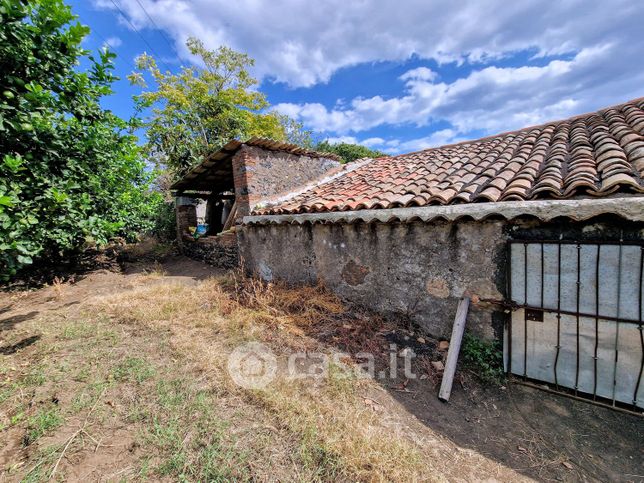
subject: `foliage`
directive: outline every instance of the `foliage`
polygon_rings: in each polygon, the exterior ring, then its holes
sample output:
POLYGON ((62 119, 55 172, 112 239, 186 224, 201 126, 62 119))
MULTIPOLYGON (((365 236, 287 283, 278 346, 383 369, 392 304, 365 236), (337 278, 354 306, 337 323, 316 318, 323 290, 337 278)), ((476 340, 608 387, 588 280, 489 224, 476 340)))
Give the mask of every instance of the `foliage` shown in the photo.
POLYGON ((28 427, 23 439, 23 445, 27 446, 31 444, 48 432, 53 430, 60 426, 63 422, 63 418, 61 415, 58 407, 55 406, 48 409, 42 409, 33 416, 28 419, 28 427))
POLYGON ((470 369, 485 383, 499 383, 504 379, 503 362, 503 355, 499 341, 486 341, 466 332, 464 337, 461 352, 463 365, 470 369))
POLYGON ((253 136, 261 136, 283 141, 294 140, 299 143, 306 143, 310 137, 299 124, 280 114, 266 111, 269 105, 264 94, 254 89, 258 82, 248 73, 254 62, 248 55, 223 46, 213 51, 206 49, 202 42, 195 38, 189 38, 186 44, 191 54, 199 59, 204 67, 183 67, 178 74, 162 71, 153 57, 147 54, 140 55, 136 61, 138 70, 129 76, 131 83, 147 88, 144 73, 149 75, 154 82, 154 87, 134 97, 139 111, 151 113, 146 123, 148 140, 147 151, 149 157, 166 166, 176 176, 180 176, 202 159, 204 155, 221 147, 233 138, 247 138, 253 136))
POLYGON ((162 241, 173 241, 176 237, 176 213, 174 203, 165 201, 157 204, 152 220, 153 224, 150 231, 155 237, 162 241))
POLYGON ((326 140, 321 142, 320 142, 315 146, 315 150, 321 152, 329 152, 337 155, 342 159, 345 164, 362 158, 373 158, 385 156, 385 153, 375 150, 373 150, 361 145, 348 143, 343 143, 333 144, 326 140))
POLYGON ((305 129, 302 123, 286 115, 277 113, 278 118, 279 118, 285 133, 285 140, 289 143, 297 145, 306 148, 313 149, 314 145, 312 136, 314 131, 305 129))
POLYGON ((35 1, 0 0, 0 280, 6 280, 37 257, 53 259, 65 256, 87 244, 104 243, 112 236, 134 237, 137 232, 150 227, 149 216, 159 199, 148 192, 148 176, 134 137, 130 133, 137 123, 124 121, 100 106, 101 97, 111 94, 113 54, 105 50, 96 59, 80 46, 89 29, 75 21, 75 17, 62 0, 35 1), (81 61, 89 66, 84 72, 78 67, 81 61))

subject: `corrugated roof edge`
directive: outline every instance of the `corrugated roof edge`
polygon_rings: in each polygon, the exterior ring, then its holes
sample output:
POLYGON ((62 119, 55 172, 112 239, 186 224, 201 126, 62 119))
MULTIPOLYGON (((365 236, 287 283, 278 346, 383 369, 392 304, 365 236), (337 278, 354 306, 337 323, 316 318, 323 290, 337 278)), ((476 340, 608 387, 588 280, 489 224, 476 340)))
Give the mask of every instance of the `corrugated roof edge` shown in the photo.
POLYGON ((316 158, 323 158, 330 159, 340 162, 341 158, 334 154, 314 151, 303 148, 297 145, 260 137, 251 137, 250 139, 243 141, 236 139, 231 140, 219 149, 207 155, 202 161, 187 172, 182 178, 171 185, 170 190, 180 190, 180 186, 187 180, 194 177, 195 174, 200 174, 205 165, 211 162, 213 158, 219 157, 218 162, 234 155, 241 146, 245 145, 263 148, 263 149, 316 158))
POLYGON ((253 146, 271 151, 278 151, 301 156, 307 156, 313 158, 323 158, 332 159, 335 161, 341 161, 340 157, 332 153, 324 153, 303 148, 295 144, 286 143, 266 138, 253 137, 244 141, 237 139, 232 139, 216 151, 209 154, 198 164, 189 171, 179 180, 175 182, 170 186, 170 190, 176 191, 181 189, 181 185, 187 180, 193 177, 194 174, 200 174, 205 164, 209 163, 212 159, 222 154, 218 161, 225 159, 234 155, 242 145, 253 146))
POLYGON ((549 221, 555 218, 564 217, 577 221, 582 221, 604 214, 614 214, 630 221, 644 222, 644 196, 639 196, 593 199, 509 201, 490 203, 447 205, 352 211, 272 215, 251 215, 243 218, 243 225, 250 225, 325 223, 348 224, 354 223, 427 222, 440 220, 455 221, 466 219, 480 221, 490 218, 500 217, 509 220, 524 216, 533 216, 543 221, 549 221))

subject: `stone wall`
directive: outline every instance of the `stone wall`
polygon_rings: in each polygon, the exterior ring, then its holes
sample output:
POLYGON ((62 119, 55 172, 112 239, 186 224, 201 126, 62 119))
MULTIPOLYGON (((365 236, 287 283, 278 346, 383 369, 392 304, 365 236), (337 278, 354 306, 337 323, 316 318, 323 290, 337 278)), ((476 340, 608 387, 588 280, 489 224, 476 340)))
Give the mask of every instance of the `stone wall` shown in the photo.
POLYGON ((223 234, 201 238, 197 240, 187 237, 183 237, 182 253, 190 257, 221 268, 234 268, 238 266, 239 258, 236 233, 231 232, 223 234))
MULTIPOLYGON (((272 225, 245 226, 239 235, 242 258, 247 269, 267 280, 281 279, 294 283, 322 283, 350 302, 370 308, 387 316, 408 319, 419 325, 431 335, 449 337, 459 298, 466 294, 484 299, 504 299, 506 294, 507 242, 510 238, 533 239, 557 239, 562 234, 575 239, 601 238, 614 240, 641 237, 642 224, 626 223, 618 219, 609 218, 585 223, 566 221, 544 224, 532 218, 512 221, 407 223, 272 225)), ((468 318, 468 327, 480 336, 487 338, 501 338, 503 324, 507 316, 498 304, 479 303, 472 305, 468 318)))
POLYGON ((183 246, 183 240, 185 235, 188 231, 188 228, 197 226, 197 217, 196 206, 193 204, 179 204, 180 202, 187 203, 186 200, 177 200, 176 209, 177 238, 180 248, 183 246))
POLYGON ((341 166, 339 162, 331 158, 296 155, 284 152, 268 150, 252 146, 245 146, 241 147, 232 160, 238 219, 248 214, 256 204, 304 186, 341 166))

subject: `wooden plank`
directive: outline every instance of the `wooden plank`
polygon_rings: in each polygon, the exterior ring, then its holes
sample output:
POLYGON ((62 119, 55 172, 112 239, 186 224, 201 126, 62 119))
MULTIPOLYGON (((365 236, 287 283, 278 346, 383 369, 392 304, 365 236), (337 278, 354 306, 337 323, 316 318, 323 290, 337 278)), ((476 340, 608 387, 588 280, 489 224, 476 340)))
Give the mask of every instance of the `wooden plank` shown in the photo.
POLYGON ((236 200, 233 204, 233 205, 226 221, 223 227, 222 232, 228 230, 233 225, 235 218, 237 210, 237 205, 236 200))
POLYGON ((459 303, 453 326, 449 349, 447 359, 439 393, 439 399, 445 402, 449 400, 456 368, 466 321, 470 300, 468 297, 463 297, 459 303))

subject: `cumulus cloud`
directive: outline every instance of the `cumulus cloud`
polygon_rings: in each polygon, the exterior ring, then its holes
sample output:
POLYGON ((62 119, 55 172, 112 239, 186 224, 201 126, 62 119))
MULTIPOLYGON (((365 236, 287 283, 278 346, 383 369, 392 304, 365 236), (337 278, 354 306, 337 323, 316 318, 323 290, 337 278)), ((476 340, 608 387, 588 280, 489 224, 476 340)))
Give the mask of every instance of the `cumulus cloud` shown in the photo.
POLYGON ((355 144, 359 143, 358 139, 356 137, 352 136, 338 136, 340 137, 330 136, 332 137, 327 137, 325 140, 331 144, 343 144, 341 143, 355 144))
POLYGON ((428 136, 414 139, 399 143, 391 150, 395 152, 410 152, 459 142, 464 140, 454 129, 444 129, 442 130, 436 131, 428 136))
POLYGON ((121 46, 123 42, 121 38, 114 36, 110 37, 108 37, 103 44, 103 47, 107 47, 111 49, 115 49, 121 46))
POLYGON ((352 136, 329 137, 327 140, 333 143, 346 142, 356 144, 360 144, 385 153, 394 154, 402 152, 411 152, 452 143, 456 143, 464 140, 454 129, 443 129, 434 132, 427 136, 412 139, 404 141, 397 139, 387 139, 376 137, 362 139, 352 136))
POLYGON ((406 72, 398 78, 404 81, 413 81, 417 80, 422 81, 432 81, 437 77, 437 73, 426 67, 417 67, 419 68, 412 69, 406 72))
POLYGON ((418 68, 403 74, 400 78, 404 83, 403 96, 387 98, 376 96, 365 98, 356 98, 344 106, 328 109, 320 103, 290 104, 278 104, 275 108, 299 119, 316 131, 329 131, 342 134, 365 131, 384 124, 395 125, 408 124, 421 127, 440 121, 447 121, 458 135, 476 130, 490 133, 527 126, 571 115, 641 95, 644 78, 644 70, 626 81, 623 76, 613 76, 619 62, 615 44, 606 44, 584 49, 569 60, 552 60, 542 66, 502 67, 491 66, 472 71, 469 75, 450 82, 438 82, 435 75, 418 74, 418 68))
MULTIPOLYGON (((610 40, 624 45, 634 43, 632 51, 641 53, 644 41, 641 31, 644 7, 641 3, 624 0, 597 2, 528 0, 520 2, 492 0, 486 2, 441 0, 412 0, 403 3, 391 0, 366 0, 358 2, 327 0, 313 4, 296 0, 285 0, 278 2, 259 2, 255 0, 119 0, 119 4, 137 28, 154 27, 138 2, 152 15, 155 24, 169 33, 175 41, 179 55, 188 56, 183 42, 189 36, 198 36, 211 48, 224 44, 249 53, 256 59, 259 75, 267 75, 295 86, 307 86, 326 81, 339 68, 371 61, 403 61, 413 55, 442 62, 487 62, 521 50, 534 49, 538 56, 575 52, 610 40)), ((110 0, 93 0, 98 7, 116 9, 110 0)), ((623 56, 623 61, 636 62, 636 57, 623 56)), ((420 75, 431 75, 427 68, 420 75)))
MULTIPOLYGON (((190 58, 184 44, 188 36, 196 36, 212 49, 224 44, 250 54, 255 60, 257 77, 284 82, 293 87, 307 87, 328 81, 338 69, 367 62, 386 61, 404 62, 412 57, 437 61, 439 74, 443 63, 452 62, 469 67, 462 77, 445 79, 429 67, 418 67, 399 76, 399 95, 379 95, 338 101, 334 105, 281 103, 275 108, 304 122, 307 127, 334 136, 359 140, 357 134, 384 125, 426 127, 429 132, 439 126, 441 130, 428 136, 405 142, 363 136, 362 142, 374 148, 401 151, 464 138, 471 132, 492 134, 600 108, 644 95, 644 66, 640 61, 644 46, 644 3, 627 0, 600 2, 527 0, 520 2, 490 0, 485 2, 442 0, 411 0, 407 2, 384 0, 302 2, 297 0, 275 2, 208 0, 118 0, 121 7, 138 30, 160 26, 175 43, 178 55, 185 60, 190 58), (531 55, 529 65, 515 65, 518 52, 523 59, 531 55), (138 2, 154 17, 153 25, 138 2), (512 62, 500 62, 511 57, 512 62)), ((100 7, 115 10, 111 0, 93 0, 100 7)))
POLYGON ((372 137, 363 140, 359 143, 367 147, 374 148, 384 145, 386 142, 383 138, 377 137, 372 137))

